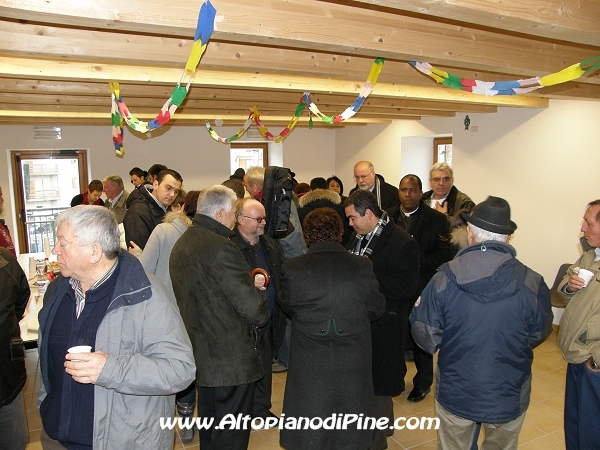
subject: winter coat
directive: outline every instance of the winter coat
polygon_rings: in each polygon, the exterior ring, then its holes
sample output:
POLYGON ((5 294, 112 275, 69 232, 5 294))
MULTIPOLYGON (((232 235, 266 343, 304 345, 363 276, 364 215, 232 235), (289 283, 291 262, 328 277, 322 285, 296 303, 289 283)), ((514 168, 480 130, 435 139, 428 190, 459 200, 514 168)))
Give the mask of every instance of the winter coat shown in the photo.
POLYGON ((128 205, 123 221, 125 232, 125 237, 127 245, 129 245, 131 240, 143 250, 154 228, 162 222, 166 213, 165 209, 161 208, 151 193, 142 186, 137 191, 139 193, 128 205))
MULTIPOLYGON (((366 258, 350 254, 337 242, 324 242, 311 245, 306 255, 288 260, 284 263, 281 306, 292 318, 292 326, 290 358, 282 413, 287 417, 329 418, 334 414, 362 414, 373 417, 373 400, 370 321, 380 318, 385 309, 385 298, 380 293, 371 262, 366 258)), ((358 431, 351 426, 346 430, 280 430, 280 444, 288 450, 329 449, 366 449, 370 446, 371 430, 358 431)))
POLYGON ((109 199, 105 202, 105 206, 111 210, 115 216, 117 223, 122 223, 124 219, 125 214, 127 210, 127 206, 126 206, 129 195, 127 191, 123 190, 121 196, 117 202, 113 204, 113 202, 109 199))
POLYGON ((563 296, 568 303, 563 314, 558 335, 558 343, 564 358, 569 363, 576 364, 584 362, 593 356, 596 362, 600 361, 600 276, 598 272, 600 268, 600 261, 594 261, 596 257, 595 248, 584 252, 581 256, 568 270, 558 287, 563 296), (572 293, 565 293, 563 289, 573 271, 574 267, 578 267, 592 271, 596 274, 586 287, 572 293))
MULTIPOLYGON (((452 255, 452 250, 449 241, 449 224, 444 214, 441 213, 420 202, 418 209, 410 215, 411 219, 408 229, 405 230, 416 240, 419 246, 419 281, 417 289, 417 295, 421 293, 440 265, 450 260, 452 255)), ((397 225, 404 229, 405 228, 400 209, 400 203, 387 211, 389 216, 394 219, 397 225)))
POLYGON ((545 340, 552 330, 552 315, 549 289, 541 276, 518 261, 513 246, 497 241, 487 241, 468 246, 459 252, 454 260, 444 264, 425 289, 410 315, 412 334, 415 342, 427 352, 433 353, 439 349, 437 377, 437 401, 450 412, 468 420, 487 423, 506 423, 520 416, 528 408, 531 388, 531 366, 533 359, 532 349, 545 340))
MULTIPOLYGON (((147 275, 137 258, 122 250, 119 256, 120 273, 114 289, 113 298, 97 331, 94 348, 108 354, 108 359, 94 387, 94 450, 131 449, 173 449, 173 430, 161 429, 159 423, 160 417, 172 417, 175 404, 175 394, 187 387, 194 379, 196 370, 192 353, 192 347, 174 300, 167 294, 153 275, 147 275)), ((47 395, 49 384, 48 338, 53 320, 66 291, 70 288, 69 279, 59 275, 48 287, 44 299, 44 305, 39 315, 39 356, 41 375, 38 408, 47 395)))
MULTIPOLYGON (((454 185, 450 190, 444 202, 448 204, 447 217, 451 223, 454 215, 460 210, 465 209, 471 210, 475 205, 475 204, 468 195, 460 191, 454 185)), ((423 194, 422 201, 429 205, 433 194, 433 190, 429 190, 423 194)))
MULTIPOLYGON (((282 266, 286 258, 278 241, 264 234, 259 236, 259 239, 268 262, 270 274, 270 282, 274 284, 276 299, 281 298, 281 288, 282 266)), ((272 319, 272 330, 273 348, 277 351, 281 345, 284 337, 286 325, 286 315, 276 303, 272 319)), ((231 239, 238 247, 241 251, 250 269, 254 269, 250 252, 251 246, 240 234, 238 230, 234 228, 235 234, 231 239)))
POLYGON ((11 403, 23 389, 26 381, 25 358, 25 350, 20 335, 19 322, 23 316, 27 304, 30 297, 30 290, 27 278, 15 257, 6 249, 0 246, 0 306, 0 408, 11 403))
POLYGON ((173 288, 169 271, 169 260, 173 247, 177 241, 189 226, 191 226, 192 220, 182 212, 172 212, 165 214, 164 223, 159 224, 152 232, 143 251, 141 250, 135 250, 132 252, 140 261, 146 271, 154 274, 163 283, 170 293, 174 296, 173 288))
MULTIPOLYGON (((384 227, 373 251, 369 258, 373 264, 373 270, 379 285, 379 289, 386 299, 386 311, 383 317, 371 324, 371 328, 373 344, 373 378, 375 394, 381 396, 396 396, 403 392, 405 387, 404 382, 405 369, 404 357, 410 308, 417 289, 419 269, 419 250, 418 243, 407 233, 391 220, 384 227)), ((350 245, 352 248, 354 234, 350 245)))
POLYGON ((305 217, 312 211, 318 208, 327 207, 334 209, 341 217, 344 228, 344 232, 342 241, 342 245, 345 246, 349 241, 352 232, 342 204, 340 195, 333 191, 324 189, 316 189, 308 192, 299 199, 299 204, 298 213, 300 221, 303 224, 305 217))
POLYGON ((172 250, 169 264, 171 277, 177 302, 194 348, 194 356, 199 362, 197 372, 196 385, 207 387, 236 386, 251 383, 263 377, 264 372, 256 340, 256 327, 265 325, 270 318, 266 298, 255 285, 247 264, 239 249, 230 239, 235 233, 214 219, 202 214, 196 214, 191 227, 185 231, 172 250))

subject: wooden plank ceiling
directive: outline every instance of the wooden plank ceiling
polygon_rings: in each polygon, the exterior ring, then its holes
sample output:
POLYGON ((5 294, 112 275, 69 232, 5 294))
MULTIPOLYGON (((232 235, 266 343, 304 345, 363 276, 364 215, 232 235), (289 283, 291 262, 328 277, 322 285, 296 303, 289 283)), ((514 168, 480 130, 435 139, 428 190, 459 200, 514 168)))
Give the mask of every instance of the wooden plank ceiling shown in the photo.
MULTIPOLYGON (((388 122, 394 119, 419 119, 426 116, 450 116, 473 112, 494 113, 498 106, 545 108, 549 98, 600 100, 600 75, 599 71, 576 81, 541 89, 528 95, 487 97, 441 87, 409 65, 408 60, 426 61, 463 77, 491 81, 543 76, 600 54, 600 3, 596 0, 422 0, 358 0, 354 1, 280 0, 247 1, 235 0, 212 0, 217 12, 216 27, 188 94, 170 125, 202 125, 205 119, 221 118, 225 125, 242 125, 252 105, 256 104, 266 125, 283 125, 289 121, 303 92, 309 92, 322 112, 331 116, 341 112, 353 102, 365 81, 375 57, 386 58, 377 86, 358 114, 343 125, 388 122)), ((111 0, 0 0, 0 123, 25 124, 110 124, 110 100, 108 81, 119 81, 123 98, 134 115, 147 121, 156 115, 181 76, 191 48, 201 1, 111 0)), ((308 117, 305 113, 300 124, 306 124, 308 117)))

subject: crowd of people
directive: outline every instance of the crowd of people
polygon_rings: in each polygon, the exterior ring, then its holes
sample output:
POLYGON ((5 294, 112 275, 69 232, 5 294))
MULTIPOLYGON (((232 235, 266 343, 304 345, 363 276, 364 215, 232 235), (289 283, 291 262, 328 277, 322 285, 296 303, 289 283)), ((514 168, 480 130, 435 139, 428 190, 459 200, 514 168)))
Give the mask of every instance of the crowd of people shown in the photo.
MULTIPOLYGON (((550 335, 553 318, 548 287, 540 275, 519 261, 509 241, 517 227, 506 199, 490 196, 477 205, 454 185, 453 168, 440 162, 430 169, 430 190, 424 193, 422 180, 412 173, 402 177, 397 188, 386 181, 367 160, 354 165, 355 186, 345 198, 343 182, 335 176, 296 183, 287 235, 269 236, 265 232, 264 168, 239 169, 221 184, 184 192, 180 173, 157 163, 146 172, 136 167, 129 172, 134 188, 128 193, 119 174, 93 181, 56 220, 55 254, 62 274, 48 286, 39 318, 39 356, 41 380, 38 405, 43 427, 40 440, 44 449, 173 448, 173 429, 159 427, 160 417, 215 419, 211 425, 199 431, 200 449, 247 449, 250 427, 218 427, 226 417, 277 418, 271 411, 272 372, 288 370, 281 419, 352 414, 394 420, 393 397, 405 391, 406 360, 414 360, 417 369, 407 401, 420 402, 430 394, 434 378, 433 355, 437 351, 436 415, 439 420, 438 449, 476 449, 480 428, 484 428, 484 447, 515 449, 529 402, 533 349, 550 335)), ((582 232, 589 249, 569 270, 559 288, 569 303, 560 329, 559 344, 568 363, 564 429, 568 449, 598 448, 593 424, 599 410, 600 336, 597 332, 600 296, 595 280, 585 283, 579 270, 600 271, 600 200, 595 200, 585 210, 582 232)), ((0 320, 0 450, 26 448, 27 432, 22 392, 25 381, 24 352, 18 325, 30 295, 27 279, 17 263, 10 233, 2 220, 0 230, 0 268, 0 283, 3 293, 0 320)), ((287 449, 385 449, 394 429, 364 429, 354 423, 344 429, 280 429, 280 445, 287 449)), ((183 442, 191 442, 197 430, 192 426, 179 430, 183 442)))

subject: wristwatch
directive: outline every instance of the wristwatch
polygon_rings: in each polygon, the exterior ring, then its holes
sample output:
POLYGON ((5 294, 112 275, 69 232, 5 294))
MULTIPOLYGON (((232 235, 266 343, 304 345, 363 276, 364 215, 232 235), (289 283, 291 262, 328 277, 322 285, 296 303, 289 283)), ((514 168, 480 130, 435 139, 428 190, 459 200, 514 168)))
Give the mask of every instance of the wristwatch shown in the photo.
POLYGON ((594 370, 598 370, 599 366, 598 365, 595 361, 593 357, 590 357, 590 367, 594 370))

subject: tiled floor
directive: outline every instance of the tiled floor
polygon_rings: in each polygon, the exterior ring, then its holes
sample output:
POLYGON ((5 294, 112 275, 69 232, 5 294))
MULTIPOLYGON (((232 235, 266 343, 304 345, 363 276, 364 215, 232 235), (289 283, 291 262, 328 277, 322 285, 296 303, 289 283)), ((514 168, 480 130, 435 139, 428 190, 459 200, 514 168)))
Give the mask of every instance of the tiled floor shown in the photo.
MULTIPOLYGON (((544 343, 534 350, 533 379, 531 402, 519 440, 519 449, 528 450, 545 450, 564 449, 563 421, 564 390, 566 371, 566 365, 557 346, 557 331, 553 333, 544 343)), ((41 420, 35 409, 35 396, 32 402, 32 391, 37 392, 37 383, 32 382, 36 371, 37 350, 29 350, 27 360, 28 382, 25 388, 25 400, 29 416, 30 442, 26 450, 41 450, 39 439, 41 420)), ((428 450, 437 448, 436 432, 424 430, 399 430, 388 440, 389 450, 412 449, 428 450)), ((411 380, 415 372, 414 363, 409 363, 407 379, 407 391, 394 399, 395 416, 434 417, 434 400, 431 394, 423 401, 415 404, 408 402, 406 398, 412 386, 411 380)), ((279 433, 277 429, 271 429, 251 432, 249 450, 279 450, 279 433)), ((286 373, 273 375, 273 413, 281 415, 286 373)), ((174 449, 199 449, 197 435, 191 444, 184 446, 177 435, 175 439, 174 449)))

